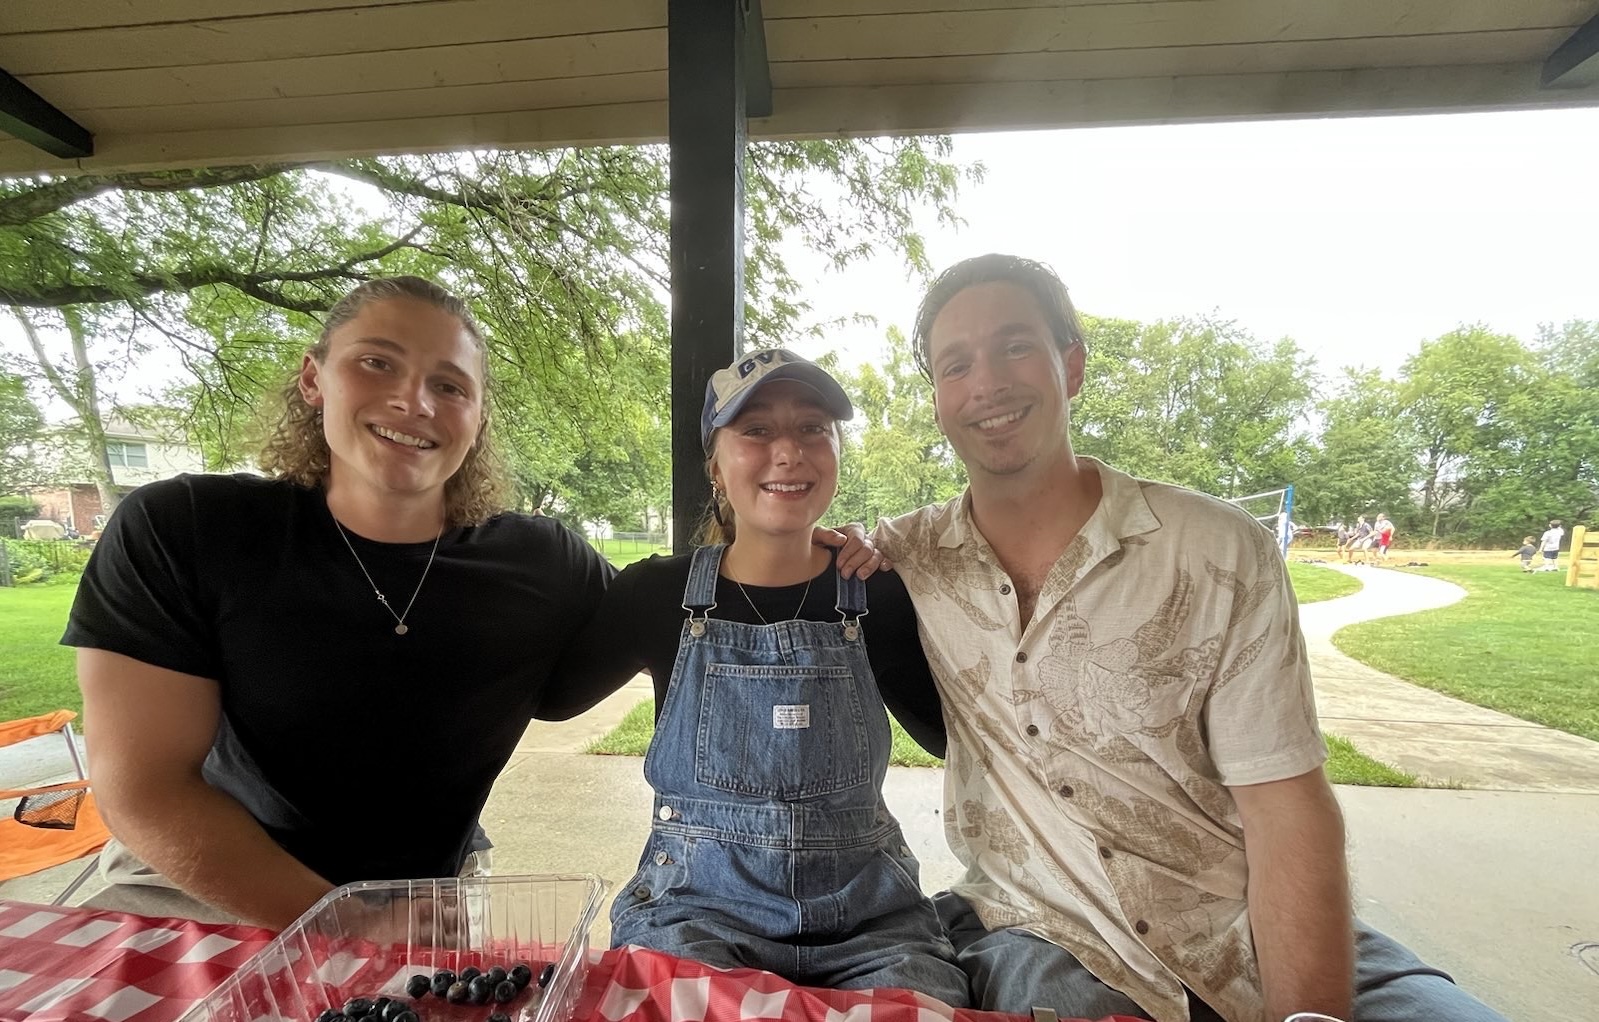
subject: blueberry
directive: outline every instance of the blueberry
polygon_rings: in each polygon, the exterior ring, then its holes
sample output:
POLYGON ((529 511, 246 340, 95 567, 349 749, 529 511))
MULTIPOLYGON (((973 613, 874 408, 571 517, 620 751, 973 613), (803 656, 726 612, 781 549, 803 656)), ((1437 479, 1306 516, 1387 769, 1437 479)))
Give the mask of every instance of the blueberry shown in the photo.
POLYGON ((342 1016, 337 1009, 332 1008, 328 1008, 321 1013, 314 1022, 332 1022, 342 1016))
POLYGON ((555 963, 548 963, 539 974, 538 979, 538 985, 541 989, 547 987, 554 977, 555 971, 555 963))
POLYGON ((420 1022, 419 1015, 410 1009, 402 1007, 400 1011, 394 1015, 390 1022, 420 1022))
POLYGON ((508 978, 520 988, 525 988, 532 980, 533 973, 526 963, 516 963, 509 972, 508 978))
POLYGON ((447 989, 446 998, 452 1004, 463 1004, 468 1003, 470 999, 469 984, 464 981, 457 980, 447 989))
POLYGON ((493 1012, 488 1017, 487 1022, 510 1022, 510 1016, 504 1012, 493 1012))
POLYGON ((479 1005, 488 1003, 493 992, 494 988, 486 976, 480 975, 473 978, 469 984, 470 1003, 479 1005))
POLYGON ((431 980, 427 975, 417 974, 410 977, 406 986, 406 994, 412 998, 420 998, 426 995, 431 989, 431 980))
POLYGON ((360 1019, 369 1013, 372 1009, 373 1002, 366 998, 358 997, 347 1000, 342 1010, 344 1015, 350 1019, 360 1019))
POLYGON ((461 970, 458 978, 463 981, 469 982, 482 974, 482 970, 470 966, 461 970))
POLYGON ((514 999, 520 991, 516 984, 508 979, 506 979, 493 986, 492 991, 493 1000, 497 1003, 502 1004, 508 1003, 514 999))
POLYGON ((445 997, 449 988, 458 980, 456 974, 448 970, 440 970, 433 975, 431 982, 431 990, 437 997, 445 997))
POLYGON ((485 974, 493 985, 497 986, 508 978, 508 974, 507 970, 497 965, 490 968, 485 974))
POLYGON ((378 996, 373 1002, 367 1014, 377 1014, 381 1020, 388 1005, 393 1003, 392 998, 385 996, 378 996))
POLYGON ((409 1010, 408 1006, 402 1001, 394 1000, 384 1006, 379 1013, 380 1022, 395 1022, 396 1017, 403 1012, 409 1010))

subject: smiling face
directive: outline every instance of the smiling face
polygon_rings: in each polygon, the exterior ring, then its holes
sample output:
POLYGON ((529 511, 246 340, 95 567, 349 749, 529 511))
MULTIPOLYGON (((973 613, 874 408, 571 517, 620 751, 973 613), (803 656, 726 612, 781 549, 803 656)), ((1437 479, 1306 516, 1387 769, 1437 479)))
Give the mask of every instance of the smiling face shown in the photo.
POLYGON ((711 471, 713 482, 724 491, 733 510, 740 539, 755 533, 776 536, 809 533, 825 512, 837 491, 838 435, 836 419, 822 408, 817 393, 805 384, 782 379, 762 386, 733 421, 715 431, 711 471))
POLYGON ((330 450, 329 489, 347 489, 377 500, 436 495, 442 504, 444 484, 456 473, 477 437, 483 421, 482 354, 471 332, 459 318, 427 302, 405 297, 370 301, 330 334, 323 359, 306 354, 298 382, 303 400, 323 413, 323 431, 330 450))
POLYGON ((982 475, 1007 477, 1071 454, 1067 433, 1070 400, 1082 387, 1085 353, 1080 343, 1062 351, 1037 300, 1024 288, 1003 281, 973 285, 955 294, 938 313, 929 332, 929 360, 935 391, 935 409, 939 424, 976 483, 982 475))

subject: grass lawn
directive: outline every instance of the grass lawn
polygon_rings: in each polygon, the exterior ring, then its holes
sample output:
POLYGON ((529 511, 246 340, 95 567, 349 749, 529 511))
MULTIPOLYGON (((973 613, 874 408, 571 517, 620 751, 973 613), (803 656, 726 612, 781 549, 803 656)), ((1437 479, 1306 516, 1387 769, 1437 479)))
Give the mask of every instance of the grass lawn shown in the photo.
MULTIPOLYGON (((1330 757, 1326 767, 1330 781, 1339 784, 1398 787, 1416 787, 1422 784, 1415 776, 1370 758, 1359 752, 1345 739, 1329 734, 1327 738, 1330 757)), ((637 704, 611 732, 591 743, 583 750, 589 754, 643 757, 654 732, 654 700, 644 700, 637 704)), ((893 745, 889 763, 898 766, 929 767, 943 766, 943 761, 928 754, 890 717, 893 745)))
POLYGON ((1358 751, 1348 740, 1331 733, 1324 734, 1330 757, 1325 766, 1329 780, 1335 784, 1395 787, 1417 787, 1426 786, 1414 775, 1385 763, 1373 759, 1358 751))
POLYGON ((71 709, 81 713, 83 703, 75 681, 74 650, 58 645, 76 589, 76 585, 39 585, 0 589, 0 721, 36 715, 58 709, 71 709))
MULTIPOLYGON (((654 699, 647 699, 637 704, 611 732, 587 746, 584 751, 591 754, 625 756, 643 756, 654 733, 654 699)), ((891 765, 904 766, 941 766, 943 761, 928 754, 914 741, 890 715, 893 744, 890 760, 891 765)))
POLYGON ((1362 588, 1362 584, 1355 578, 1323 566, 1292 561, 1287 564, 1289 576, 1299 604, 1305 604, 1328 600, 1352 594, 1362 588))
POLYGON ((1597 741, 1599 733, 1599 590, 1565 587, 1565 572, 1524 574, 1507 555, 1496 564, 1433 564, 1426 568, 1402 569, 1451 581, 1468 590, 1467 599, 1447 608, 1348 626, 1334 636, 1334 644, 1349 656, 1406 680, 1479 705, 1597 741))

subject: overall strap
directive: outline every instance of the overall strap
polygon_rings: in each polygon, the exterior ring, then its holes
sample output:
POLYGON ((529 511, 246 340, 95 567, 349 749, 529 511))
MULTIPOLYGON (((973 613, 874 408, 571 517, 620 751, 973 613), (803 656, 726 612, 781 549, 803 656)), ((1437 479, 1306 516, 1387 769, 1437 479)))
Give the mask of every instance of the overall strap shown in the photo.
POLYGON ((858 576, 847 579, 835 568, 836 594, 835 609, 840 613, 844 627, 845 638, 853 641, 859 635, 859 618, 867 613, 867 594, 865 582, 858 576))
POLYGON ((720 563, 725 545, 713 545, 697 548, 692 555, 690 571, 684 594, 682 607, 689 612, 689 620, 692 630, 697 626, 696 635, 703 633, 704 622, 708 619, 708 611, 717 607, 715 595, 720 563))

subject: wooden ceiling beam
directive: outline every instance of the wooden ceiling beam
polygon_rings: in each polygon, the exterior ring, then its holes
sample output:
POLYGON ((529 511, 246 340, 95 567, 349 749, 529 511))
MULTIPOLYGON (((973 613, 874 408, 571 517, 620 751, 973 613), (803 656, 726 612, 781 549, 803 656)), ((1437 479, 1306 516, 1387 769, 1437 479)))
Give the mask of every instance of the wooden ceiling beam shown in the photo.
POLYGON ((7 72, 0 70, 0 130, 64 160, 92 156, 94 149, 93 137, 90 132, 7 72))
POLYGON ((1568 88, 1599 83, 1599 14, 1581 26, 1543 64, 1541 83, 1544 88, 1568 88))

